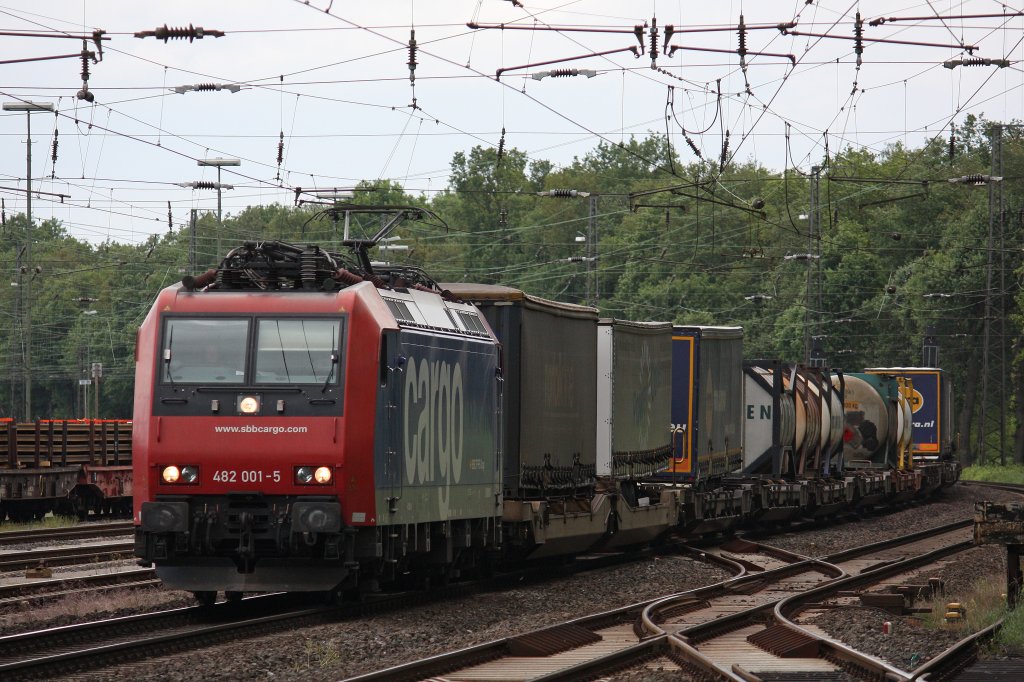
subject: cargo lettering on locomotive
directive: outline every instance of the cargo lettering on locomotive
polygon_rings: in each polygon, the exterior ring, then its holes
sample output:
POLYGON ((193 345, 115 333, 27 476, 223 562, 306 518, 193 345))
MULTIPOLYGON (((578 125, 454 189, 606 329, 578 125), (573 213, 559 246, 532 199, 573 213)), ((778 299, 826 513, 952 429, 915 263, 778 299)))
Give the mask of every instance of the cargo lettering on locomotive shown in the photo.
POLYGON ((406 370, 404 404, 404 443, 406 483, 433 483, 439 479, 446 485, 452 480, 458 485, 462 477, 465 415, 462 363, 422 359, 417 363, 415 359, 411 359, 406 370))

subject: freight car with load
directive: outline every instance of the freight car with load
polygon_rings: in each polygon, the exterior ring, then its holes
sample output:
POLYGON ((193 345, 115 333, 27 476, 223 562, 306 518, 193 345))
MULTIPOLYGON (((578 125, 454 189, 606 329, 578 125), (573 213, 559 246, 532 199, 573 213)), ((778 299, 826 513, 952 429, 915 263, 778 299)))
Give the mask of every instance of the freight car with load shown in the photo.
POLYGON ((10 419, 0 419, 0 471, 0 522, 6 518, 15 522, 37 520, 50 513, 77 516, 84 519, 90 513, 128 516, 131 511, 132 483, 132 422, 117 420, 40 420, 33 422, 16 422, 10 419))

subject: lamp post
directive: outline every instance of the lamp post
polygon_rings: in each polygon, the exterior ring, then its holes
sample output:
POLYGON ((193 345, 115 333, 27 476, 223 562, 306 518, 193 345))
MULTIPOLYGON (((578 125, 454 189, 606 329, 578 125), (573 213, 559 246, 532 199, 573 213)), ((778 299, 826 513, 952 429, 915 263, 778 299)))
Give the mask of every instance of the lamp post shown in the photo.
MULTIPOLYGON (((92 334, 92 323, 87 325, 87 339, 86 353, 84 359, 84 373, 87 378, 80 378, 79 383, 82 390, 82 411, 83 419, 88 419, 96 412, 98 415, 98 408, 94 410, 90 408, 90 400, 89 395, 91 386, 98 383, 97 379, 94 375, 91 364, 92 352, 91 346, 92 334)), ((89 320, 99 312, 94 309, 82 310, 83 316, 89 316, 89 320)), ((97 299, 84 299, 88 301, 94 301, 97 299)), ((96 403, 98 407, 98 392, 96 403)))
POLYGON ((239 158, 232 158, 216 157, 218 158, 202 159, 197 160, 197 166, 213 166, 217 168, 217 181, 216 185, 217 193, 217 209, 218 223, 217 246, 217 253, 216 258, 219 259, 221 255, 222 210, 221 181, 221 168, 225 166, 231 166, 235 167, 240 166, 241 162, 239 158))
POLYGON ((537 196, 564 198, 577 197, 588 198, 588 226, 586 236, 578 231, 575 242, 585 242, 585 255, 581 257, 571 257, 565 260, 569 262, 585 262, 587 266, 585 304, 595 307, 599 307, 600 293, 597 265, 598 257, 598 237, 597 212, 598 194, 574 189, 553 189, 536 192, 537 196))
POLYGON ((32 238, 31 187, 32 172, 31 153, 31 113, 40 111, 53 112, 55 107, 52 103, 22 101, 2 103, 3 111, 25 111, 27 126, 26 159, 26 209, 27 225, 25 255, 27 276, 24 280, 23 296, 25 301, 23 329, 24 335, 23 351, 24 377, 24 407, 26 420, 32 420, 31 399, 31 390, 32 386, 31 367, 32 328, 31 323, 31 280, 32 276, 31 255, 32 238))

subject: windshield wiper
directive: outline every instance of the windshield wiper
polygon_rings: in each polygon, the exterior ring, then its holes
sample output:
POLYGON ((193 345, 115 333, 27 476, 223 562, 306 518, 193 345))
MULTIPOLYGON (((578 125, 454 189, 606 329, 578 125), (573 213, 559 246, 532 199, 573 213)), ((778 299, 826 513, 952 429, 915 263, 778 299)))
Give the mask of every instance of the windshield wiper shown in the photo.
POLYGON ((279 346, 281 353, 281 360, 287 382, 287 383, 291 383, 290 372, 288 368, 285 346, 281 332, 280 324, 281 320, 275 320, 275 328, 277 333, 279 346))
POLYGON ((163 353, 164 357, 163 358, 168 381, 173 389, 174 387, 174 381, 171 372, 170 364, 172 357, 173 335, 174 328, 172 323, 169 327, 168 344, 163 353))
POLYGON ((331 351, 331 366, 322 388, 322 393, 325 393, 333 375, 335 367, 338 361, 338 354, 336 351, 335 327, 333 325, 331 329, 332 334, 331 351))

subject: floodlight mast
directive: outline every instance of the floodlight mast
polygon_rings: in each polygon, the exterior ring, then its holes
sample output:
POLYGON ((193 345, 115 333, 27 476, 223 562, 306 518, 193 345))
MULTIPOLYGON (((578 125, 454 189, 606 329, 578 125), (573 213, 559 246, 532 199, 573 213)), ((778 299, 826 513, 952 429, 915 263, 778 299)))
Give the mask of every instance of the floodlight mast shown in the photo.
POLYGON ((32 419, 31 402, 32 377, 31 364, 32 333, 31 316, 31 290, 32 268, 31 264, 32 224, 31 202, 32 194, 31 182, 32 178, 31 147, 31 113, 36 112, 54 112, 54 104, 46 102, 18 101, 3 103, 2 107, 4 111, 25 112, 27 127, 26 158, 26 215, 27 219, 26 244, 26 272, 27 276, 24 280, 25 289, 21 290, 25 300, 24 323, 23 327, 25 338, 23 354, 24 366, 24 403, 25 417, 27 421, 32 419))

